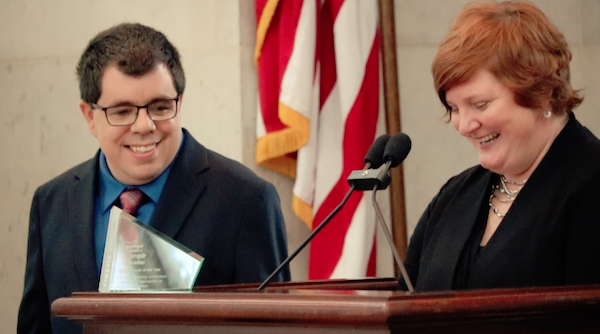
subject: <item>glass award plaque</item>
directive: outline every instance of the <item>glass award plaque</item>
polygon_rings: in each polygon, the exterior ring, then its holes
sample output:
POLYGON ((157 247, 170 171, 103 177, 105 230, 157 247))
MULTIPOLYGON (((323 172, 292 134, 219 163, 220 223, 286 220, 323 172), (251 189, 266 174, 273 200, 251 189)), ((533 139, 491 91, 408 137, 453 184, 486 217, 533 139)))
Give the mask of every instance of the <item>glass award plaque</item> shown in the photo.
POLYGON ((111 208, 105 248, 99 286, 99 292, 126 292, 191 291, 201 268, 204 258, 182 245, 123 211, 117 207, 111 208))

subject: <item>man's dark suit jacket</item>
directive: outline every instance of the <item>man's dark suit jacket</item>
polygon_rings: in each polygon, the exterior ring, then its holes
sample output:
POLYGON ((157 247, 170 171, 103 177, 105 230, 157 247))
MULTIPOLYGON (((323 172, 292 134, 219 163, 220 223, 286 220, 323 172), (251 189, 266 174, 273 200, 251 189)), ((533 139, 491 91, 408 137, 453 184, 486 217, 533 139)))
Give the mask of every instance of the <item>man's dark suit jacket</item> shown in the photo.
MULTIPOLYGON (((156 207, 151 223, 153 227, 206 258, 195 285, 261 282, 287 257, 287 250, 285 230, 278 195, 274 187, 237 162, 228 159, 203 147, 185 130, 185 138, 156 207)), ((18 333, 50 333, 50 327, 55 334, 81 333, 81 327, 63 318, 50 316, 50 305, 57 298, 69 296, 76 291, 98 291, 99 276, 95 262, 94 233, 94 196, 98 191, 98 153, 94 158, 77 166, 38 188, 34 196, 30 216, 29 240, 24 290, 18 321, 18 333)), ((275 280, 290 280, 289 270, 285 270, 275 280)))
MULTIPOLYGON (((571 115, 569 122, 555 140, 548 152, 529 179, 489 242, 482 250, 470 272, 468 288, 490 288, 548 286, 595 283, 600 283, 600 141, 571 115)), ((477 165, 449 180, 429 205, 419 222, 411 239, 406 258, 406 267, 416 291, 451 290, 458 261, 475 225, 481 207, 485 207, 487 212, 491 186, 499 176, 477 165)), ((399 288, 406 288, 402 279, 399 288)))

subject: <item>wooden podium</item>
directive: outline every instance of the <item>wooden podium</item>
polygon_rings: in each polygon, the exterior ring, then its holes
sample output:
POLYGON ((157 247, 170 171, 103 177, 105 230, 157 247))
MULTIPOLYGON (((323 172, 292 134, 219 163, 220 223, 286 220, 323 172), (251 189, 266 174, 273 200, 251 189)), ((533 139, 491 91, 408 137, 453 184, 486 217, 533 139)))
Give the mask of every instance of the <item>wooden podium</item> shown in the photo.
POLYGON ((123 333, 127 334, 166 333, 172 334, 197 333, 409 333, 600 333, 600 286, 579 286, 546 288, 481 290, 462 292, 424 293, 409 293, 393 291, 397 283, 390 278, 356 281, 328 281, 277 283, 262 291, 256 291, 256 285, 219 286, 196 289, 193 293, 110 294, 90 293, 76 293, 71 297, 57 299, 52 305, 52 311, 57 315, 83 324, 85 334, 123 333))

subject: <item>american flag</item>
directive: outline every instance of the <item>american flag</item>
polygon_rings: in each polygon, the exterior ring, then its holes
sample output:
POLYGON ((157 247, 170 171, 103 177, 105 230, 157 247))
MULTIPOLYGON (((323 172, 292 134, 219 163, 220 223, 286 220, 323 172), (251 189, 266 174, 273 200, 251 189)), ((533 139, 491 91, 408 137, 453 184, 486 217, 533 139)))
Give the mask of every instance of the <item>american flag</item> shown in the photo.
MULTIPOLYGON (((256 0, 257 34, 255 57, 259 81, 259 100, 257 122, 256 160, 261 165, 295 178, 293 208, 295 213, 314 230, 339 203, 350 188, 346 181, 350 171, 364 168, 363 158, 378 132, 382 132, 379 55, 378 6, 376 0, 256 0)), ((310 244, 309 279, 356 278, 375 275, 375 221, 370 209, 370 196, 354 193, 344 207, 310 244)))

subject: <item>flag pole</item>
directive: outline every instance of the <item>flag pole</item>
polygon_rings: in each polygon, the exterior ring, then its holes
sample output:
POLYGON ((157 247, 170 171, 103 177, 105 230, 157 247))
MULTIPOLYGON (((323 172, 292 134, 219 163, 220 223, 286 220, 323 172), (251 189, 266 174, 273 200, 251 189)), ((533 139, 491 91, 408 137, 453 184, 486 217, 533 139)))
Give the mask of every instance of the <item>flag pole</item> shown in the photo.
MULTIPOLYGON (((386 115, 386 125, 387 133, 392 134, 401 132, 400 104, 396 50, 395 33, 394 8, 393 0, 379 0, 381 41, 380 45, 382 57, 382 63, 384 91, 384 99, 386 115)), ((397 168, 393 169, 389 172, 391 177, 390 192, 391 216, 393 236, 396 248, 401 257, 405 258, 407 246, 407 235, 405 205, 404 178, 403 168, 402 164, 397 168)), ((400 268, 396 268, 396 275, 400 268)))

